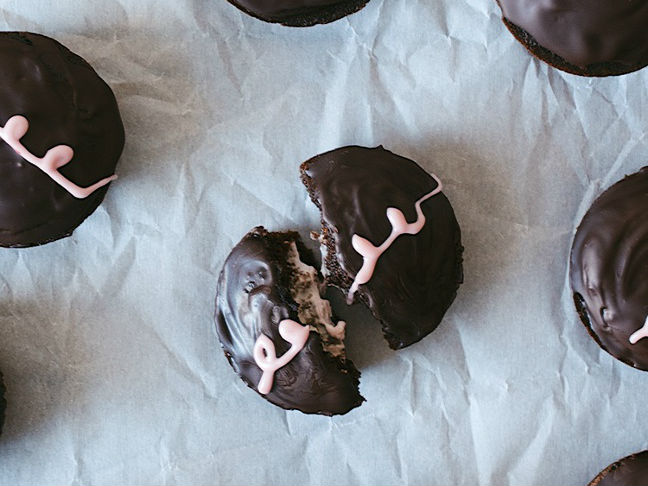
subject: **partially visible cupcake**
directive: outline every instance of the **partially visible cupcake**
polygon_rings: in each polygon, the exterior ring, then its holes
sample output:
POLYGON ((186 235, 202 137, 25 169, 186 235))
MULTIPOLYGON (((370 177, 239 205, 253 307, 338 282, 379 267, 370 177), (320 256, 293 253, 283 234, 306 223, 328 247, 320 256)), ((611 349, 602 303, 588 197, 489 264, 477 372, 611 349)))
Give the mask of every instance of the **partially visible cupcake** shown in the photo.
POLYGON ((0 247, 29 247, 53 241, 69 235, 94 211, 104 198, 110 182, 115 179, 115 167, 124 147, 124 130, 115 98, 111 90, 87 62, 51 38, 31 33, 1 32, 0 37, 0 163, 0 247))
POLYGON ((363 8, 370 0, 228 0, 235 6, 244 12, 263 21, 282 24, 287 26, 302 27, 329 23, 356 12, 363 8))
POLYGON ((570 264, 570 279, 574 300, 579 316, 590 334, 604 350, 623 362, 641 370, 648 370, 648 166, 621 180, 602 193, 588 211, 577 229, 572 246, 570 264))
POLYGON ((648 485, 648 451, 644 451, 626 457, 612 464, 601 472, 590 482, 588 486, 639 486, 648 485))
POLYGON ((604 76, 619 75, 638 70, 648 65, 648 0, 617 1, 613 0, 498 0, 503 14, 503 21, 512 34, 536 57, 561 70, 583 76, 604 76))

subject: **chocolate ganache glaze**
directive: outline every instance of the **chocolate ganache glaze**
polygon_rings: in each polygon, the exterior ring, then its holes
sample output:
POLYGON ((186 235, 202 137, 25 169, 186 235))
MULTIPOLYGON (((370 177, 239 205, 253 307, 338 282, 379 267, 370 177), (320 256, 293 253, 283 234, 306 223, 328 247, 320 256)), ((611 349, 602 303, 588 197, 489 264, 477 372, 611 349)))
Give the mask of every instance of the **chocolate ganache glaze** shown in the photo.
POLYGON ((326 277, 329 283, 340 288, 351 302, 356 296, 370 308, 375 317, 381 321, 385 337, 392 349, 402 348, 420 340, 436 328, 456 296, 457 290, 463 278, 460 230, 450 203, 442 192, 437 178, 431 176, 413 161, 397 155, 381 147, 371 149, 357 146, 349 146, 319 155, 301 164, 302 178, 313 201, 321 211, 322 232, 319 236, 323 248, 326 277))
POLYGON ((639 369, 648 370, 648 339, 644 339, 648 332, 648 166, 615 184, 597 199, 586 214, 576 232, 571 252, 570 271, 570 280, 576 306, 581 319, 591 335, 603 349, 618 359, 639 369))
POLYGON ((124 144, 124 131, 114 95, 89 64, 54 40, 41 35, 29 33, 1 32, 0 40, 0 128, 0 247, 25 247, 46 243, 69 235, 102 202, 124 144))
POLYGON ((343 414, 360 405, 364 400, 358 392, 359 373, 340 348, 344 327, 331 328, 342 333, 332 337, 317 330, 321 322, 303 323, 301 318, 315 317, 317 313, 311 308, 318 304, 299 295, 304 287, 304 268, 311 270, 314 277, 317 273, 312 267, 312 257, 295 232, 271 233, 260 226, 250 231, 232 251, 225 261, 218 283, 215 318, 217 334, 229 363, 245 383, 269 401, 285 409, 296 409, 303 412, 327 415, 343 414))
POLYGON ((303 27, 318 24, 328 23, 358 11, 367 4, 369 0, 229 0, 232 4, 250 15, 265 21, 279 23, 289 26, 303 27))
POLYGON ((639 69, 648 64, 648 0, 498 0, 507 26, 519 40, 537 56, 556 67, 576 74, 598 76, 621 74, 639 69))
POLYGON ((593 479, 588 486, 637 486, 648 485, 648 451, 644 451, 626 457, 612 464, 593 479))

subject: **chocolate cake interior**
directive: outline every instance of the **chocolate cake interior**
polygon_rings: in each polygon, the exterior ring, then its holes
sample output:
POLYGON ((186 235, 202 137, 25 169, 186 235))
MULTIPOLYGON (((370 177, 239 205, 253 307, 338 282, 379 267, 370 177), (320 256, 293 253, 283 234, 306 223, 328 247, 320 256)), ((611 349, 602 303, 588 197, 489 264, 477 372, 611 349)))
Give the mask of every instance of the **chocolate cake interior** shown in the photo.
POLYGON ((337 358, 345 359, 344 339, 345 335, 345 322, 334 323, 330 303, 322 297, 325 290, 325 285, 314 265, 305 262, 305 261, 314 263, 312 254, 301 242, 298 238, 288 244, 285 257, 287 266, 290 270, 290 277, 289 286, 291 295, 298 307, 298 316, 301 323, 310 326, 311 330, 316 331, 320 336, 325 351, 337 358))

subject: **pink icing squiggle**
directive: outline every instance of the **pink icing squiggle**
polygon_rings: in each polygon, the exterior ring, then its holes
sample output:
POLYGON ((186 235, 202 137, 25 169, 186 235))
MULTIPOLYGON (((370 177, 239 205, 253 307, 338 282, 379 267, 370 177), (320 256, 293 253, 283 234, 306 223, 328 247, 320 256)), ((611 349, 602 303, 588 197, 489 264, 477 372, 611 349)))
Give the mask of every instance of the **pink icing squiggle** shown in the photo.
POLYGON ((29 128, 29 122, 24 116, 16 115, 9 119, 4 127, 0 127, 0 137, 20 156, 43 171, 53 180, 67 191, 74 197, 78 199, 82 199, 87 197, 95 191, 112 181, 118 178, 115 175, 105 178, 94 184, 85 188, 76 185, 60 173, 58 169, 70 162, 73 158, 74 152, 71 147, 64 145, 59 145, 49 149, 43 158, 39 158, 34 155, 20 143, 20 139, 26 134, 29 128))
POLYGON ((263 334, 261 334, 255 343, 253 352, 256 364, 262 369, 263 373, 257 388, 260 394, 265 395, 269 393, 272 387, 274 379, 274 373, 279 369, 289 363, 303 348, 309 336, 310 331, 309 327, 301 325, 293 320, 285 319, 280 322, 278 329, 281 337, 292 345, 290 349, 283 354, 280 358, 277 358, 274 343, 270 338, 263 334))
POLYGON ((352 235, 352 246, 363 258, 363 263, 354 280, 347 295, 347 304, 352 304, 355 292, 359 289, 359 285, 367 283, 372 278, 377 262, 380 257, 400 235, 405 234, 415 235, 421 231, 425 224, 426 220, 421 208, 421 204, 426 200, 441 192, 443 188, 442 183, 434 174, 430 174, 438 184, 436 188, 432 191, 416 201, 415 205, 417 216, 416 222, 408 223, 403 213, 399 209, 391 207, 387 209, 386 214, 388 219, 392 226, 392 230, 389 236, 380 246, 376 247, 368 240, 356 234, 352 235))
POLYGON ((643 338, 648 337, 648 316, 643 326, 635 332, 629 337, 629 342, 632 344, 636 344, 639 340, 643 338))

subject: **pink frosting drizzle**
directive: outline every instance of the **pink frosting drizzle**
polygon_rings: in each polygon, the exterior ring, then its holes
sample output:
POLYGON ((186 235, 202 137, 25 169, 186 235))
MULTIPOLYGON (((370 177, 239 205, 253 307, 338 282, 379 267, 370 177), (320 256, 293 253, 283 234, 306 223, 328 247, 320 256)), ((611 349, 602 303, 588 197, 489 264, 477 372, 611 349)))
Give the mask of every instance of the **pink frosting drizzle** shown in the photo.
POLYGON ((70 162, 73 158, 74 152, 72 148, 66 145, 59 145, 49 149, 43 158, 39 158, 34 155, 20 143, 20 139, 26 134, 29 128, 29 122, 24 116, 16 115, 9 119, 4 127, 0 127, 0 137, 18 154, 24 159, 39 168, 74 197, 78 199, 82 199, 87 197, 95 191, 117 178, 116 174, 105 178, 94 184, 85 188, 76 185, 60 173, 58 169, 70 162))
POLYGON ((635 332, 629 337, 629 342, 632 344, 636 344, 639 340, 643 338, 648 337, 648 316, 643 326, 635 332))
POLYGON ((309 327, 300 324, 290 319, 285 319, 280 322, 278 329, 282 338, 291 344, 291 348, 287 351, 278 359, 276 355, 276 350, 273 341, 265 335, 261 334, 255 343, 253 352, 256 364, 262 369, 263 373, 257 388, 259 393, 265 395, 269 393, 272 387, 274 379, 274 373, 279 369, 289 363, 303 348, 309 336, 310 331, 309 327))
POLYGON ((408 223, 403 213, 399 209, 391 207, 387 209, 386 214, 388 219, 392 226, 392 230, 389 236, 380 246, 376 247, 368 240, 356 234, 352 235, 352 246, 363 258, 363 263, 354 280, 347 295, 347 303, 352 304, 354 296, 360 285, 369 282, 372 277, 379 258, 391 245, 400 235, 405 234, 415 235, 421 231, 425 224, 426 220, 421 208, 421 204, 426 200, 441 192, 443 188, 441 181, 434 174, 430 174, 438 184, 436 188, 432 191, 416 201, 415 205, 417 216, 416 222, 408 223))

